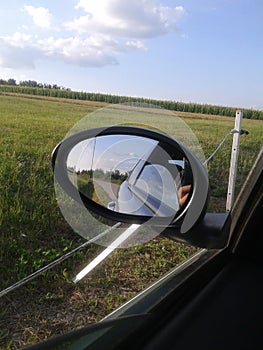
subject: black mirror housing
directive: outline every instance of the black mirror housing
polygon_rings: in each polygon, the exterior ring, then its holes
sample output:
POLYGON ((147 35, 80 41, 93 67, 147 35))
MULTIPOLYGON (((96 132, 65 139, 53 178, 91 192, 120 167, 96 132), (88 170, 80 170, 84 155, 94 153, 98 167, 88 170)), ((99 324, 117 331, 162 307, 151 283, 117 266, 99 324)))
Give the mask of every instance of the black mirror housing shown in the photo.
POLYGON ((59 143, 53 151, 51 160, 55 178, 64 191, 72 198, 98 217, 109 219, 113 223, 148 225, 163 228, 163 235, 177 241, 200 247, 211 248, 221 248, 225 243, 225 239, 216 235, 223 226, 227 228, 228 217, 223 214, 206 214, 209 189, 208 176, 205 168, 192 152, 181 143, 166 135, 152 130, 126 126, 110 126, 81 131, 66 138, 59 143), (178 197, 182 195, 184 187, 188 187, 185 201, 181 203, 178 197), (104 194, 103 199, 99 199, 99 193, 103 190, 104 194), (177 205, 172 202, 172 198, 177 198, 177 205), (140 206, 136 205, 140 200, 140 206))

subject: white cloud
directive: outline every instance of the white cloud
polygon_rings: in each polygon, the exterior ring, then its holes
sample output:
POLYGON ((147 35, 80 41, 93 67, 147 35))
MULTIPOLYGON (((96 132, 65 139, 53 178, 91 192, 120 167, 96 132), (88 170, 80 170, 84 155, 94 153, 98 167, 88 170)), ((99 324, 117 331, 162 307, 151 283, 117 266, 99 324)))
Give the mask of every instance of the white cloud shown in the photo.
POLYGON ((116 58, 114 58, 113 53, 116 53, 119 49, 117 43, 107 37, 100 37, 92 36, 85 39, 79 37, 75 37, 63 38, 56 39, 52 37, 45 39, 39 40, 36 45, 43 50, 43 54, 52 58, 60 59, 65 62, 70 63, 87 66, 97 66, 97 67, 106 65, 117 64, 116 58))
POLYGON ((28 5, 24 5, 23 10, 30 16, 31 16, 33 21, 36 26, 43 28, 50 28, 51 24, 51 20, 52 16, 48 9, 43 7, 36 7, 28 5))
POLYGON ((24 47, 28 44, 26 43, 31 43, 32 39, 32 35, 28 34, 24 34, 19 32, 16 32, 11 36, 0 37, 4 43, 5 42, 8 43, 10 46, 23 48, 24 47))
POLYGON ((98 3, 93 0, 79 0, 76 9, 82 9, 86 14, 78 17, 64 24, 67 29, 83 33, 97 32, 111 34, 119 37, 140 38, 150 38, 165 34, 171 31, 176 31, 178 20, 184 15, 185 11, 182 6, 172 7, 165 7, 155 0, 100 0, 98 3))
POLYGON ((35 36, 27 35, 19 33, 14 33, 12 36, 0 37, 0 65, 4 67, 15 68, 15 67, 20 68, 25 67, 30 68, 34 68, 34 62, 39 59, 43 58, 47 58, 55 60, 61 60, 65 62, 85 66, 101 67, 107 65, 114 65, 118 63, 115 57, 116 54, 132 49, 136 46, 134 43, 133 48, 130 43, 124 43, 121 45, 110 37, 103 35, 91 36, 85 39, 78 37, 58 38, 50 37, 42 39, 35 36))
POLYGON ((146 49, 142 41, 136 40, 137 41, 133 40, 130 40, 126 41, 126 47, 131 48, 133 48, 141 50, 146 50, 146 49))
POLYGON ((11 44, 6 43, 5 41, 0 39, 0 65, 1 67, 10 68, 28 68, 32 69, 35 68, 35 61, 38 56, 39 58, 39 53, 33 47, 29 47, 26 49, 20 45, 21 46, 15 46, 11 44))
MULTIPOLYGON (((24 34, 29 32, 28 25, 19 27, 25 32, 17 32, 8 36, 0 36, 0 67, 21 67, 34 68, 36 60, 45 58, 83 66, 99 67, 118 64, 118 56, 122 53, 137 50, 146 50, 145 42, 146 38, 153 38, 177 30, 178 20, 183 16, 185 11, 183 7, 165 7, 159 4, 159 0, 101 0, 96 2, 92 0, 78 0, 75 8, 76 14, 82 11, 82 16, 78 15, 71 22, 64 22, 60 32, 52 30, 52 36, 45 36, 47 32, 42 31, 37 34, 24 34), (65 27, 70 30, 70 35, 65 31, 65 27)), ((23 8, 37 26, 46 29, 51 29, 51 12, 46 8, 27 5, 23 8)))

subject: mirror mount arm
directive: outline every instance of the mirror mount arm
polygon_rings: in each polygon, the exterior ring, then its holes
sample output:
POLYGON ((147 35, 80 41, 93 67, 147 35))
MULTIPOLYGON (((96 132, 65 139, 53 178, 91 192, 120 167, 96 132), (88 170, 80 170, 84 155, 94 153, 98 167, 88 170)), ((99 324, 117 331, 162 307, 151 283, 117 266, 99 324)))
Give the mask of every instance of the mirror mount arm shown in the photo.
POLYGON ((190 244, 201 248, 210 249, 221 249, 227 246, 229 237, 229 233, 231 218, 229 213, 206 213, 202 220, 196 223, 189 231, 185 233, 181 233, 180 229, 169 227, 162 232, 162 236, 184 244, 190 244))

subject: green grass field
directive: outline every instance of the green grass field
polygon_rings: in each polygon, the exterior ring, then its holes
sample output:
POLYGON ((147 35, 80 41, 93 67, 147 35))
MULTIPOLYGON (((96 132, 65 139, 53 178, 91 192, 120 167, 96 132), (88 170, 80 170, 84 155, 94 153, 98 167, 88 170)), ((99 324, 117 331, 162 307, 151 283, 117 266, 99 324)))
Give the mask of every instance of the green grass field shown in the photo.
MULTIPOLYGON (((100 106, 85 102, 54 99, 37 99, 26 97, 0 95, 0 260, 0 291, 82 243, 84 239, 74 233, 64 219, 57 205, 54 191, 53 176, 50 166, 50 155, 54 147, 78 121, 96 110, 100 106)), ((188 247, 157 237, 156 239, 142 246, 117 251, 105 262, 80 283, 76 285, 71 282, 75 272, 78 272, 103 248, 95 245, 77 254, 57 267, 0 299, 0 349, 16 349, 59 333, 68 331, 100 319, 194 252, 194 248, 188 247)), ((205 153, 205 157, 209 156, 222 139, 235 126, 232 118, 181 113, 178 114, 193 131, 197 137, 205 153)), ((210 211, 224 211, 228 177, 229 161, 232 141, 230 136, 226 143, 208 166, 211 189, 210 211)), ((262 144, 263 121, 243 119, 243 129, 249 130, 249 135, 241 137, 241 142, 236 191, 238 191, 250 169, 262 144)), ((179 131, 174 129, 169 116, 156 122, 156 128, 175 134, 179 131)), ((106 117, 99 120, 95 117, 86 118, 89 127, 106 123, 115 123, 114 116, 106 117)), ((142 121, 144 125, 155 123, 151 114, 142 121)), ((122 122, 127 122, 130 117, 128 113, 122 122)), ((118 122, 122 119, 118 114, 118 122)))

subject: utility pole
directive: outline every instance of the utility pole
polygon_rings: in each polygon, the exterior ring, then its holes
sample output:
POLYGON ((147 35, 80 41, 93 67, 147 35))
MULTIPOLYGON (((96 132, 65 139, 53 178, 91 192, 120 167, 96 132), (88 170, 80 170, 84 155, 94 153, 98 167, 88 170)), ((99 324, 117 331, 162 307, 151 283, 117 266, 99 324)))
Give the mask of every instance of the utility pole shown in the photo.
POLYGON ((241 110, 237 110, 239 111, 236 111, 235 123, 235 127, 231 132, 233 135, 231 157, 229 175, 228 189, 227 193, 226 208, 227 213, 231 210, 234 200, 235 185, 237 172, 239 147, 240 137, 242 133, 241 124, 242 126, 242 120, 243 114, 241 110))

